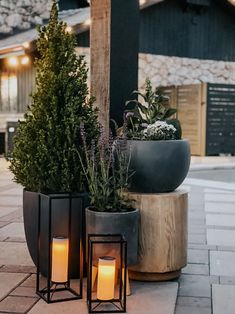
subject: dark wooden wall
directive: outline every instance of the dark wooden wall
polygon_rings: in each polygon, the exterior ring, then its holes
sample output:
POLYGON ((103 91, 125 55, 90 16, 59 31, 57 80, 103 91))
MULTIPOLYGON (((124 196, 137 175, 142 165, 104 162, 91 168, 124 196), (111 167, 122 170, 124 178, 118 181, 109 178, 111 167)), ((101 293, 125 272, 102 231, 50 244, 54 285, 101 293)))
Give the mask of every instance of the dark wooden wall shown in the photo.
POLYGON ((0 87, 1 85, 1 76, 4 75, 8 75, 10 78, 12 74, 16 77, 17 81, 16 93, 17 93, 16 103, 12 104, 8 103, 4 104, 1 103, 1 93, 0 96, 0 113, 4 112, 15 113, 24 113, 29 105, 31 105, 32 100, 31 95, 31 94, 35 89, 35 69, 31 64, 15 69, 11 69, 7 67, 1 66, 0 69, 0 87))
POLYGON ((222 153, 228 154, 229 153, 235 153, 235 89, 235 85, 221 84, 208 84, 207 95, 207 121, 206 144, 206 155, 214 155, 222 153))
POLYGON ((25 111, 29 105, 31 105, 32 100, 31 95, 35 90, 35 78, 36 72, 35 68, 31 65, 24 67, 17 71, 17 76, 18 82, 17 80, 18 86, 18 105, 17 112, 25 112, 25 111))
POLYGON ((88 4, 86 0, 59 0, 59 4, 60 10, 64 10, 80 8, 88 6, 88 4))
MULTIPOLYGON (((229 4, 227 0, 211 0, 211 5, 203 7, 191 5, 187 7, 184 1, 180 0, 165 0, 165 1, 141 10, 140 19, 140 43, 139 48, 140 52, 161 55, 206 59, 231 61, 235 61, 235 9, 229 4)), ((80 46, 89 47, 89 31, 78 36, 78 42, 80 46)))
POLYGON ((181 1, 173 0, 166 0, 163 2, 145 9, 141 11, 140 32, 140 52, 174 56, 205 59, 235 61, 235 15, 234 11, 228 10, 223 3, 227 2, 227 0, 220 0, 220 4, 215 1, 211 1, 211 6, 202 8, 195 6, 186 7, 182 5, 181 1))
POLYGON ((90 43, 89 45, 90 41, 90 32, 88 31, 84 31, 86 32, 83 32, 77 35, 77 40, 78 46, 83 47, 89 47, 90 43))

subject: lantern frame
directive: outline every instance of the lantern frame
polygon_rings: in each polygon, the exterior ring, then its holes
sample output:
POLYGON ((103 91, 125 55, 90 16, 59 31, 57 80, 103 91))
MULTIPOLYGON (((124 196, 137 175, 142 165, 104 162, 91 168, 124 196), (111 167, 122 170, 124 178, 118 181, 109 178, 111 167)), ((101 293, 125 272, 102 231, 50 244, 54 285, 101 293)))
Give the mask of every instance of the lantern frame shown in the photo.
POLYGON ((127 279, 127 242, 121 234, 88 234, 88 262, 87 285, 87 304, 89 313, 126 313, 126 301, 127 279), (93 276, 92 272, 93 252, 95 245, 101 245, 99 244, 106 245, 115 244, 119 244, 119 250, 120 254, 119 256, 120 260, 119 271, 119 298, 115 298, 110 300, 104 300, 92 299, 92 282, 93 276), (98 307, 102 304, 106 304, 104 303, 108 303, 112 304, 114 309, 104 310, 99 310, 98 307))
POLYGON ((38 239, 37 252, 37 262, 36 285, 36 294, 40 296, 44 301, 48 303, 52 303, 68 301, 82 299, 83 295, 83 244, 82 237, 83 223, 82 219, 83 215, 82 208, 79 208, 80 212, 80 218, 78 222, 80 226, 79 230, 80 230, 79 234, 80 250, 79 258, 80 262, 79 267, 79 279, 75 279, 79 281, 79 292, 75 291, 71 286, 70 264, 71 258, 71 230, 72 208, 72 199, 76 198, 80 198, 80 195, 77 196, 66 193, 67 194, 55 195, 48 195, 49 199, 48 224, 48 252, 46 284, 45 288, 40 288, 40 280, 41 272, 40 263, 41 231, 41 215, 42 217, 41 197, 39 196, 38 223, 38 234, 37 241, 38 239), (67 199, 69 202, 69 206, 68 211, 66 208, 66 215, 68 215, 68 233, 67 237, 69 242, 68 255, 68 280, 63 283, 52 282, 51 278, 52 276, 52 248, 53 238, 60 238, 60 235, 52 235, 53 232, 52 227, 52 212, 57 210, 52 205, 53 200, 61 200, 67 199), (72 295, 68 297, 64 297, 53 299, 53 296, 58 292, 67 292, 72 295), (57 287, 62 286, 64 287, 57 287))

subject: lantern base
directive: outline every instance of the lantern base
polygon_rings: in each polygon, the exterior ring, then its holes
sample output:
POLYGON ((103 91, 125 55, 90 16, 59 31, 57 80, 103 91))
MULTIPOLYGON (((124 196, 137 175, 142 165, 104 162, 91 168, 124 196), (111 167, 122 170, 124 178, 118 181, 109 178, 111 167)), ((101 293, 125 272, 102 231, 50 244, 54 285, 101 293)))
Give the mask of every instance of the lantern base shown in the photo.
POLYGON ((178 278, 181 274, 181 270, 174 271, 170 272, 161 273, 153 272, 152 273, 148 272, 141 272, 129 270, 129 278, 133 280, 142 281, 166 281, 178 278))
POLYGON ((126 313, 125 307, 123 306, 122 301, 121 303, 119 299, 115 299, 111 300, 92 300, 89 307, 89 305, 88 304, 89 312, 90 313, 126 313))
POLYGON ((36 293, 46 302, 48 303, 52 303, 68 301, 82 299, 82 295, 78 294, 75 290, 70 287, 65 283, 66 284, 56 283, 51 283, 50 288, 46 287, 37 291, 36 293), (58 294, 60 294, 60 297, 58 297, 58 294), (64 297, 66 293, 67 297, 64 297), (64 287, 59 287, 59 286, 63 286, 64 287))

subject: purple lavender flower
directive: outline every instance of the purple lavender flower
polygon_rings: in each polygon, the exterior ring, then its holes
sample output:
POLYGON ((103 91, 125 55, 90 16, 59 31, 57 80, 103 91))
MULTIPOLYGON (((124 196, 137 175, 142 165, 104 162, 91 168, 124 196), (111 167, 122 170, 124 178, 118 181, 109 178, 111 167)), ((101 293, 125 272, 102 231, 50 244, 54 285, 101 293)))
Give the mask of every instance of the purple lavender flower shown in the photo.
POLYGON ((134 116, 134 113, 132 112, 127 112, 126 115, 126 119, 128 119, 134 116))
POLYGON ((85 133, 85 129, 84 122, 81 122, 80 125, 80 132, 83 144, 85 151, 87 151, 86 138, 85 133))

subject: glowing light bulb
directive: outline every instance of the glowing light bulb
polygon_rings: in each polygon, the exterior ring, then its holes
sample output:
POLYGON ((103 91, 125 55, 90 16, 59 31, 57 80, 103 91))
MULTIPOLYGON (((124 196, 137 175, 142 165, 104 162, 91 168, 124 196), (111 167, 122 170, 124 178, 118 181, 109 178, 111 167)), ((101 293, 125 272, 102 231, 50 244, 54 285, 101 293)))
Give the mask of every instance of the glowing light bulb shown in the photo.
POLYGON ((90 18, 86 20, 83 24, 88 26, 91 25, 91 19, 90 18))
POLYGON ((17 66, 18 64, 18 59, 16 57, 12 57, 8 59, 8 64, 11 66, 17 66))
POLYGON ((21 60, 21 64, 23 65, 27 65, 28 64, 30 60, 28 56, 24 56, 21 60))
POLYGON ((29 42, 25 42, 21 45, 25 48, 28 49, 30 47, 30 43, 29 42))
POLYGON ((66 32, 71 33, 72 33, 72 27, 71 26, 67 26, 66 28, 66 32))

